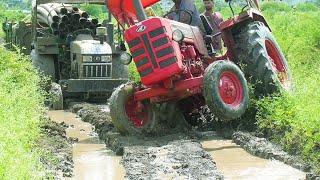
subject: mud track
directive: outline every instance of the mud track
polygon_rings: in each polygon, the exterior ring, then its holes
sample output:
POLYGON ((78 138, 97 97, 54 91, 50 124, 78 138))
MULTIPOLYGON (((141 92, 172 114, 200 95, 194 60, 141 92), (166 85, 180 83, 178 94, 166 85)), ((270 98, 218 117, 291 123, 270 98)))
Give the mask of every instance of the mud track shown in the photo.
POLYGON ((123 155, 122 159, 122 163, 126 171, 126 178, 131 179, 160 179, 158 178, 171 179, 179 178, 186 179, 201 179, 205 178, 214 179, 222 179, 222 175, 218 171, 216 165, 208 153, 203 149, 198 141, 192 140, 193 138, 185 133, 176 133, 158 137, 144 137, 122 136, 119 134, 113 126, 110 118, 108 106, 102 105, 78 104, 71 104, 71 110, 79 115, 84 121, 89 122, 95 126, 99 135, 100 139, 104 140, 109 148, 113 149, 118 155, 123 155))
POLYGON ((73 167, 72 152, 72 146, 73 140, 67 138, 66 133, 67 126, 64 122, 60 123, 54 122, 49 119, 49 117, 45 117, 43 124, 41 127, 42 134, 44 134, 39 140, 38 144, 43 150, 43 155, 40 160, 46 169, 49 176, 53 175, 57 179, 62 179, 65 177, 73 177, 73 171, 74 165, 73 167))
MULTIPOLYGON (((108 148, 112 149, 118 155, 122 155, 122 164, 126 172, 125 178, 132 179, 224 179, 237 179, 241 178, 250 179, 257 179, 265 177, 269 177, 272 179, 305 179, 305 173, 284 164, 276 160, 277 159, 285 162, 300 169, 307 170, 308 166, 295 160, 295 157, 291 157, 279 149, 272 151, 274 155, 270 155, 271 149, 276 149, 269 144, 266 147, 261 140, 245 133, 235 133, 233 137, 235 142, 240 145, 234 144, 231 139, 227 140, 222 138, 220 133, 213 131, 207 131, 209 129, 203 125, 188 131, 168 131, 167 135, 156 137, 151 136, 145 137, 121 136, 113 126, 109 114, 109 109, 107 105, 95 105, 83 103, 71 103, 69 107, 71 111, 77 114, 83 121, 91 123, 95 127, 100 139, 104 141, 108 148), (274 160, 268 160, 256 157, 249 154, 244 149, 253 154, 265 158, 270 158, 274 160), (291 164, 284 159, 294 159, 291 164), (200 131, 202 126, 205 131, 200 131), (236 155, 240 156, 235 158, 236 155)), ((211 118, 211 120, 204 120, 212 124, 216 119, 211 115, 204 118, 211 118)), ((233 134, 230 130, 226 134, 233 134)))

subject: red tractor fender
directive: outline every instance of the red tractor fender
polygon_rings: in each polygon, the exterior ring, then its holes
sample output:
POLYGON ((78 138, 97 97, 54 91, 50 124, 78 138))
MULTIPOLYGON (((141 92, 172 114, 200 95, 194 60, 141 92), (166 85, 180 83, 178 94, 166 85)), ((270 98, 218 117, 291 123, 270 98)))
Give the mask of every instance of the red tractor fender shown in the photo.
POLYGON ((230 59, 234 61, 236 61, 237 56, 236 53, 237 53, 235 47, 234 34, 240 31, 236 31, 238 30, 247 24, 254 21, 258 21, 263 23, 271 32, 271 29, 267 23, 262 13, 259 11, 255 9, 252 8, 250 9, 239 14, 239 15, 229 19, 221 23, 220 26, 223 41, 228 50, 227 54, 230 59))
MULTIPOLYGON (((117 20, 120 24, 124 24, 129 22, 127 21, 133 21, 137 20, 137 14, 136 10, 134 6, 134 1, 132 0, 105 0, 107 7, 112 14, 117 20)), ((145 8, 150 6, 160 1, 161 0, 140 0, 142 7, 145 8)))

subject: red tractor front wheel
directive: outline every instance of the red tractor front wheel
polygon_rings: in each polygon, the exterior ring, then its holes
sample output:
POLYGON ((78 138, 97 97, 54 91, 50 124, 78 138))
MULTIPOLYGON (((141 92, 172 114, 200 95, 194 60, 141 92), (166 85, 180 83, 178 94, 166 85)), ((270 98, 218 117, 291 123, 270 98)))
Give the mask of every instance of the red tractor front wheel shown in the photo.
POLYGON ((110 98, 110 114, 114 125, 118 130, 122 134, 138 134, 149 133, 153 131, 157 123, 157 119, 155 116, 155 112, 151 104, 147 101, 143 102, 138 102, 133 100, 134 90, 134 86, 129 83, 128 84, 122 85, 116 89, 113 93, 110 98))
POLYGON ((249 98, 248 91, 247 82, 241 70, 233 63, 229 61, 216 61, 208 66, 205 72, 204 77, 204 97, 208 106, 213 113, 219 118, 223 120, 230 120, 238 118, 244 113, 248 106, 249 98))

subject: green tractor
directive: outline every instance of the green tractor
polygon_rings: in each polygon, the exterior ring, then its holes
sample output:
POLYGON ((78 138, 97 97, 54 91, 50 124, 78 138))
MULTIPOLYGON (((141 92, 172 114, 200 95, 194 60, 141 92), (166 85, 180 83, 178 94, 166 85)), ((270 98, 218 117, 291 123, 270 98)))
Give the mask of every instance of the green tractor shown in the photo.
MULTIPOLYGON (((121 40, 115 41, 115 28, 111 21, 111 14, 107 19, 103 21, 93 18, 86 12, 79 9, 77 5, 86 3, 105 6, 105 1, 99 0, 35 0, 32 6, 32 17, 30 22, 23 21, 15 24, 7 22, 3 23, 3 29, 6 33, 6 41, 8 45, 14 44, 20 47, 22 52, 26 54, 30 54, 33 64, 37 68, 44 74, 50 77, 52 83, 49 91, 54 95, 53 101, 49 105, 54 109, 63 109, 63 103, 66 98, 91 99, 99 100, 110 94, 118 85, 128 82, 128 67, 126 66, 131 60, 131 56, 127 55, 125 47, 121 40)), ((118 37, 121 37, 121 31, 118 31, 118 37)))

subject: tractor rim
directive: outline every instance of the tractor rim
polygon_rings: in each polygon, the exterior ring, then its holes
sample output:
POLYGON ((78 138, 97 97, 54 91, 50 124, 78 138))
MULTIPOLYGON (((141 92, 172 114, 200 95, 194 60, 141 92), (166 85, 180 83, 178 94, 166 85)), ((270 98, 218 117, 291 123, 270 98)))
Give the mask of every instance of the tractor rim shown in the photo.
POLYGON ((237 75, 230 71, 226 71, 228 72, 223 72, 221 76, 220 75, 219 88, 219 93, 221 98, 224 103, 235 109, 238 107, 239 107, 243 100, 243 89, 242 84, 240 80, 237 75))
POLYGON ((284 60, 280 54, 279 50, 277 49, 275 45, 272 41, 267 39, 265 42, 266 47, 269 58, 268 58, 271 64, 273 69, 277 74, 278 77, 281 84, 284 88, 288 86, 289 86, 289 78, 287 70, 285 66, 284 60))
POLYGON ((129 119, 133 124, 135 128, 141 128, 146 125, 149 119, 149 115, 148 108, 143 105, 143 104, 138 102, 131 99, 125 104, 125 110, 127 115, 129 119))

